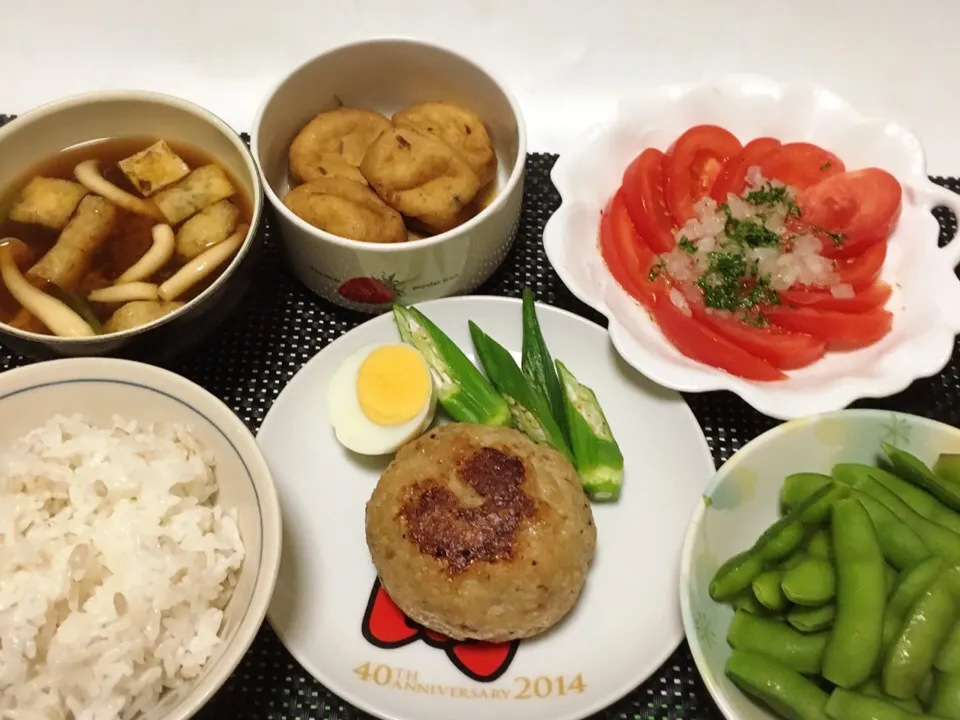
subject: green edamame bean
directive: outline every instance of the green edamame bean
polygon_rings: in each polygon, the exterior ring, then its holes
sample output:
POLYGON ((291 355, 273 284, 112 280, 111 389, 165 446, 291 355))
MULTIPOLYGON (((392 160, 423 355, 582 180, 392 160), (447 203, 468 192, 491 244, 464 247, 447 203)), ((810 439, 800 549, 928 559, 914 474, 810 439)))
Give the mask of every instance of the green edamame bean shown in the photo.
POLYGON ((852 495, 860 501, 866 509, 876 529, 883 554, 887 561, 897 569, 902 570, 913 566, 930 556, 930 551, 917 534, 896 517, 884 504, 868 495, 854 489, 852 495))
POLYGON ((895 591, 890 597, 885 610, 882 648, 885 653, 896 638, 906 618, 907 614, 925 592, 940 576, 945 565, 941 558, 931 557, 905 572, 895 591))
POLYGON ((937 720, 926 716, 914 714, 880 698, 872 697, 840 688, 836 688, 829 698, 826 707, 827 716, 834 720, 937 720))
POLYGON ((734 649, 727 661, 725 671, 728 677, 745 693, 757 699, 783 717, 793 720, 827 720, 825 709, 828 699, 827 694, 803 675, 764 655, 734 649))
POLYGON ((803 559, 795 566, 784 572, 781 582, 781 589, 788 600, 798 605, 819 607, 834 598, 836 588, 836 579, 834 567, 829 561, 820 558, 808 557, 803 559))
POLYGON ((836 495, 831 486, 826 486, 806 499, 766 530, 751 548, 730 558, 718 569, 709 586, 709 594, 716 602, 725 601, 751 586, 752 581, 762 572, 767 562, 785 557, 795 551, 804 540, 803 527, 813 528, 824 520, 836 495), (797 533, 796 522, 801 524, 801 532, 797 533))
POLYGON ((934 662, 948 634, 957 620, 957 604, 947 584, 938 579, 923 594, 908 614, 901 629, 889 650, 883 667, 882 684, 884 692, 894 697, 907 698, 917 695, 924 679, 930 673, 934 662))
POLYGON ((936 672, 934 678, 934 687, 929 704, 930 713, 951 720, 960 720, 960 673, 950 673, 936 672))
POLYGON ((823 653, 827 638, 827 633, 804 634, 777 620, 758 617, 742 611, 735 614, 728 631, 727 642, 734 649, 757 653, 771 657, 797 672, 811 675, 819 673, 821 666, 823 653))
POLYGON ((781 508, 790 509, 831 483, 832 479, 830 476, 818 473, 799 472, 789 475, 785 478, 781 488, 780 499, 781 508))
POLYGON ((753 580, 752 587, 755 597, 763 607, 773 611, 781 611, 788 607, 789 603, 781 587, 782 573, 778 570, 770 570, 762 573, 753 580))
POLYGON ((821 528, 814 532, 808 541, 807 546, 807 552, 810 556, 817 557, 827 560, 833 560, 833 549, 830 540, 829 532, 825 529, 821 528))
POLYGON ((923 712, 923 707, 917 698, 903 699, 893 698, 883 693, 879 680, 875 677, 870 679, 855 690, 865 696, 878 698, 909 712, 918 714, 923 712))
POLYGON ((953 510, 960 510, 960 486, 939 476, 917 457, 886 442, 881 442, 881 447, 889 460, 893 470, 898 476, 912 484, 926 491, 953 510))
POLYGON ((955 532, 960 533, 960 514, 954 511, 931 494, 896 475, 878 467, 863 466, 871 477, 896 495, 905 503, 920 515, 955 532))
POLYGON ((863 471, 861 466, 848 464, 836 466, 837 474, 835 479, 839 482, 849 485, 881 502, 899 519, 916 533, 931 552, 949 561, 960 558, 960 535, 919 515, 896 495, 874 479, 868 469, 863 471))
POLYGON ((812 633, 825 630, 832 626, 836 615, 836 605, 830 604, 815 608, 803 607, 797 607, 790 610, 786 616, 787 622, 798 631, 805 633, 812 633))
POLYGON ((883 558, 875 529, 865 508, 856 498, 845 498, 835 504, 831 526, 837 577, 836 595, 837 614, 824 655, 822 675, 830 682, 844 688, 851 688, 861 684, 870 676, 880 650, 886 595, 883 558))

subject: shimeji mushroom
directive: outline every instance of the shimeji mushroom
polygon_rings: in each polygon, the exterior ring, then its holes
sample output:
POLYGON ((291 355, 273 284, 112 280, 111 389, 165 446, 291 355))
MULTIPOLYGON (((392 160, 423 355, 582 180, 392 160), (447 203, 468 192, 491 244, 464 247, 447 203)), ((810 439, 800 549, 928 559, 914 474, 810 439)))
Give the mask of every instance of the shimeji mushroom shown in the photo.
MULTIPOLYGON (((159 271, 173 257, 175 249, 175 236, 172 228, 166 224, 154 225, 151 231, 153 241, 149 250, 133 265, 121 274, 115 281, 119 285, 144 280, 159 271)), ((135 298, 139 299, 152 299, 150 298, 135 298)))
POLYGON ((86 297, 90 302, 105 303, 125 303, 140 300, 155 300, 159 299, 158 287, 155 283, 139 282, 130 282, 104 287, 90 292, 86 297))
POLYGON ((61 337, 91 337, 97 335, 92 327, 79 315, 64 303, 32 285, 21 273, 15 261, 16 253, 26 251, 24 244, 16 238, 6 238, 0 241, 0 275, 12 297, 28 312, 39 320, 54 334, 61 337))
POLYGON ((99 195, 121 208, 130 212, 155 218, 159 220, 165 220, 158 207, 152 202, 138 197, 118 187, 104 178, 100 173, 98 161, 93 158, 80 163, 75 167, 74 174, 78 181, 91 192, 99 195))
POLYGON ((181 268, 172 276, 160 285, 158 294, 161 300, 167 301, 176 299, 214 272, 221 265, 237 252, 244 240, 249 229, 249 225, 241 223, 236 229, 233 234, 218 244, 206 250, 181 268))

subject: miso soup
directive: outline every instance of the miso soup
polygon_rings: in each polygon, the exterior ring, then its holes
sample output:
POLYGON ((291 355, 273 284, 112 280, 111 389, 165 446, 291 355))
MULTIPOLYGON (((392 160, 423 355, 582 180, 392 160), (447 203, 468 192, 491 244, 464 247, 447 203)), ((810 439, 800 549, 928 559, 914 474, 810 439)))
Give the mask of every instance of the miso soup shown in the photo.
POLYGON ((0 195, 0 322, 35 333, 81 337, 133 329, 166 315, 198 295, 221 275, 245 240, 252 217, 252 203, 235 179, 209 155, 195 148, 157 138, 124 138, 98 141, 67 149, 32 169, 6 193, 0 195))

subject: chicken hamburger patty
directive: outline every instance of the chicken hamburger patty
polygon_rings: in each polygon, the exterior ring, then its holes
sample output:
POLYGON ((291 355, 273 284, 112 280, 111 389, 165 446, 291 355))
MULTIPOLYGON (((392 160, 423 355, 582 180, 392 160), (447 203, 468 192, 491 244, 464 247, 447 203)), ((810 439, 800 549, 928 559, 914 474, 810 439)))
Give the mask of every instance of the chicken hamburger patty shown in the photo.
POLYGON ((514 429, 451 423, 435 429, 402 447, 381 477, 366 508, 366 536, 371 555, 384 589, 407 616, 432 630, 460 640, 473 639, 498 642, 534 636, 552 627, 572 609, 580 594, 595 551, 596 533, 591 507, 574 468, 558 451, 535 443, 514 429))

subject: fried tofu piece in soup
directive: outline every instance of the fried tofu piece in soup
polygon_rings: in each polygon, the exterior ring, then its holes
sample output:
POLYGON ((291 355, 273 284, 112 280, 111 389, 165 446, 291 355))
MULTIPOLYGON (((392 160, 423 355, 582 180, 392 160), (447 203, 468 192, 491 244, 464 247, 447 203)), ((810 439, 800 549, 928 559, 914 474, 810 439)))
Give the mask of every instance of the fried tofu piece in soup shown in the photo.
POLYGON ((10 219, 17 222, 29 224, 38 224, 58 231, 65 227, 82 199, 88 192, 84 186, 76 182, 58 178, 35 177, 23 188, 17 201, 12 208, 9 215, 10 219))

